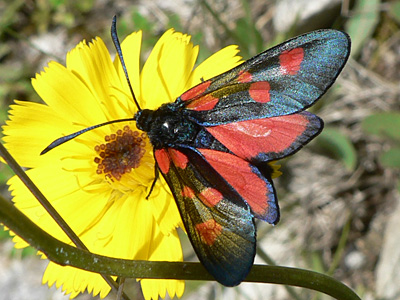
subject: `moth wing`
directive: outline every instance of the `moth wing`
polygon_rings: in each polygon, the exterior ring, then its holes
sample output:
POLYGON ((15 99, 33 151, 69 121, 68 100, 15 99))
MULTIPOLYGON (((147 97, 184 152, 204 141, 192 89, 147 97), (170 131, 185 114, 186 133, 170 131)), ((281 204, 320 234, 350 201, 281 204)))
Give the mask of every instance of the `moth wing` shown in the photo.
MULTIPOLYGON (((229 182, 230 179, 224 178, 225 172, 219 173, 221 165, 215 168, 215 160, 225 161, 227 153, 206 149, 195 149, 184 145, 174 148, 155 149, 155 159, 174 196, 187 232, 198 258, 210 273, 221 283, 227 286, 235 286, 245 279, 254 261, 256 242, 256 232, 252 210, 240 194, 241 190, 237 191, 229 182)), ((275 215, 271 217, 271 223, 277 222, 279 213, 275 207, 275 215)), ((241 158, 235 158, 246 164, 241 158)), ((242 185, 242 189, 247 188, 242 185)))
POLYGON ((308 112, 300 112, 300 113, 269 118, 249 120, 219 125, 205 128, 209 133, 234 154, 256 165, 262 163, 280 159, 292 154, 299 150, 323 130, 323 121, 317 116, 308 112))
POLYGON ((178 98, 189 117, 200 125, 211 126, 246 120, 291 114, 305 110, 321 97, 334 82, 347 61, 350 51, 350 39, 346 33, 334 30, 319 30, 299 36, 265 51, 234 68, 220 75, 205 81, 184 93, 178 98))

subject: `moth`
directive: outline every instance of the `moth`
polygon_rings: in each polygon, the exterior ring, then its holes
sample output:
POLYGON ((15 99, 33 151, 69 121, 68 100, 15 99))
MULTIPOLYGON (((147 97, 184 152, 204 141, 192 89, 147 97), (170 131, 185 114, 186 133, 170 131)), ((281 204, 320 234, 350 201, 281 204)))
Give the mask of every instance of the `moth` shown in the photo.
MULTIPOLYGON (((271 177, 273 170, 269 163, 296 153, 323 130, 323 121, 317 116, 304 110, 316 102, 336 80, 349 57, 351 41, 348 35, 340 31, 327 29, 315 31, 296 37, 263 52, 253 57, 234 68, 213 78, 203 79, 201 83, 185 92, 172 103, 166 103, 155 110, 141 109, 132 91, 132 96, 139 110, 133 118, 125 120, 135 121, 139 129, 146 132, 153 147, 156 168, 165 179, 174 197, 190 241, 200 261, 218 282, 226 286, 235 286, 244 280, 253 265, 256 249, 256 233, 255 218, 274 224, 278 223, 280 216, 276 193, 271 177)), ((108 124, 124 120, 116 120, 93 126, 56 140, 45 149, 41 154, 89 130, 108 124)), ((129 85, 129 80, 116 30, 116 18, 114 16, 111 33, 129 85)))

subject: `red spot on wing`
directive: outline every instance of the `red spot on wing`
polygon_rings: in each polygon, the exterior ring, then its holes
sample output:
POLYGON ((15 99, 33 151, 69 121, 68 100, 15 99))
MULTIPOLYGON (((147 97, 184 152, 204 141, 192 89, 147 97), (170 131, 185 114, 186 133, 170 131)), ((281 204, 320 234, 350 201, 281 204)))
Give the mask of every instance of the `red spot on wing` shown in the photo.
POLYGON ((155 151, 155 158, 157 162, 158 166, 163 174, 167 174, 169 170, 170 164, 170 159, 166 150, 167 149, 160 149, 155 151))
POLYGON ((175 166, 184 169, 186 168, 188 161, 188 159, 186 155, 185 155, 181 152, 175 149, 170 148, 168 149, 161 149, 155 150, 155 158, 160 169, 163 174, 167 174, 169 171, 171 160, 175 166))
POLYGON ((188 186, 184 186, 181 192, 181 195, 184 197, 188 197, 186 198, 193 199, 195 196, 194 191, 189 187, 188 186))
POLYGON ((219 203, 223 198, 223 195, 217 190, 213 188, 207 188, 204 190, 198 195, 200 199, 205 205, 209 207, 213 207, 219 203))
POLYGON ((192 99, 200 95, 205 92, 212 82, 209 80, 208 80, 190 89, 181 95, 180 98, 184 101, 188 101, 186 100, 192 99))
POLYGON ((206 149, 199 149, 210 165, 235 189, 244 199, 249 205, 254 213, 260 216, 265 216, 268 211, 269 205, 268 203, 269 199, 268 197, 269 191, 265 181, 256 174, 253 171, 250 164, 246 161, 234 155, 227 153, 206 149), (232 166, 234 166, 234 171, 232 170, 232 166))
POLYGON ((280 62, 281 72, 284 75, 296 75, 299 70, 300 70, 300 66, 304 58, 304 49, 302 48, 295 48, 295 49, 284 51, 282 53, 279 57, 280 62))
POLYGON ((270 92, 269 94, 270 89, 270 85, 269 83, 265 81, 260 81, 262 82, 255 82, 250 85, 249 92, 250 96, 254 101, 262 103, 265 103, 270 101, 270 92))
POLYGON ((221 233, 223 229, 221 225, 217 223, 214 219, 211 219, 207 221, 196 225, 195 226, 196 230, 200 236, 201 240, 203 243, 209 245, 207 246, 212 246, 215 242, 217 238, 221 233))
POLYGON ((186 155, 179 151, 175 149, 168 149, 169 154, 175 166, 181 168, 181 169, 185 169, 187 167, 188 159, 186 155))
POLYGON ((303 114, 293 114, 284 116, 262 119, 250 120, 209 127, 206 128, 211 134, 231 151, 241 158, 249 160, 261 153, 278 153, 282 152, 291 146, 296 140, 300 136, 305 132, 309 121, 303 114))
POLYGON ((239 75, 237 79, 238 82, 243 83, 251 82, 252 80, 252 74, 250 72, 246 71, 241 71, 239 74, 239 75))
POLYGON ((200 98, 193 101, 186 106, 186 108, 191 109, 197 111, 204 111, 213 109, 218 102, 220 98, 216 98, 211 95, 212 94, 207 94, 207 95, 200 97, 200 98))

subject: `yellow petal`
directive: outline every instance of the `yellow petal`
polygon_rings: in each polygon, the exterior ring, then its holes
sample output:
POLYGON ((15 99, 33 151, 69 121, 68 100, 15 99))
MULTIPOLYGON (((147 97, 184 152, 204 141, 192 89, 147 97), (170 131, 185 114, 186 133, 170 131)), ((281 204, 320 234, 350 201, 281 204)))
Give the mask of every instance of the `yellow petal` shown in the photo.
POLYGON ((87 45, 81 42, 78 46, 68 53, 66 63, 67 67, 85 83, 97 101, 97 106, 101 104, 102 109, 106 115, 108 120, 113 120, 118 118, 122 115, 127 115, 127 103, 129 94, 124 96, 120 95, 118 99, 110 99, 116 90, 121 91, 124 87, 118 75, 109 53, 103 41, 99 37, 87 45), (108 103, 106 107, 104 107, 104 103, 108 103))
POLYGON ((164 178, 159 178, 158 183, 162 186, 157 190, 153 191, 149 199, 149 200, 152 205, 152 209, 154 217, 161 230, 164 234, 169 234, 173 231, 178 227, 183 228, 183 224, 180 216, 179 211, 173 197, 170 192, 169 188, 165 182, 164 178))
MULTIPOLYGON (((10 105, 9 118, 11 119, 6 122, 7 126, 3 126, 3 132, 5 136, 3 139, 7 148, 12 154, 20 165, 30 168, 45 164, 52 164, 60 160, 60 153, 56 150, 50 152, 44 156, 40 156, 41 151, 57 138, 70 133, 74 130, 70 120, 66 119, 52 108, 46 105, 24 101, 15 101, 16 105, 10 105)), ((63 145, 62 154, 68 153, 70 154, 85 150, 78 142, 72 141, 63 145)))
MULTIPOLYGON (((142 32, 138 31, 131 34, 125 38, 121 44, 121 48, 128 74, 130 82, 136 98, 138 101, 141 99, 140 78, 140 52, 141 48, 142 32)), ((116 69, 122 83, 123 89, 127 93, 131 96, 128 84, 120 62, 117 55, 114 61, 114 65, 116 69)), ((136 112, 137 108, 132 99, 128 103, 129 110, 132 112, 136 112)))
POLYGON ((152 51, 143 68, 141 75, 141 98, 146 104, 145 108, 151 109, 155 109, 167 102, 173 101, 184 92, 184 88, 192 70, 198 54, 198 47, 193 47, 188 36, 169 30, 161 37, 152 51))
POLYGON ((146 260, 149 256, 149 239, 155 223, 152 217, 152 211, 150 210, 148 201, 133 196, 118 199, 110 206, 98 222, 91 228, 90 232, 86 233, 87 238, 93 240, 91 249, 95 252, 114 257, 146 260))
MULTIPOLYGON (((46 197, 47 195, 51 203, 60 214, 77 234, 81 234, 101 213, 107 203, 108 199, 107 195, 87 193, 77 183, 75 176, 69 172, 47 166, 39 168, 32 169, 27 172, 29 176, 46 197)), ((69 242, 69 240, 55 222, 40 204, 37 199, 32 196, 29 191, 15 175, 8 183, 16 206, 26 215, 39 226, 55 237, 65 242, 69 242)))
MULTIPOLYGON (((154 299, 158 299, 158 295, 164 299, 167 290, 170 297, 172 298, 176 295, 177 297, 181 297, 183 293, 184 289, 184 280, 146 279, 142 279, 141 284, 144 297, 147 300, 154 299)), ((151 247, 153 250, 149 259, 156 261, 181 261, 183 258, 182 251, 178 251, 178 249, 181 249, 178 235, 176 231, 167 236, 163 237, 159 245, 151 247)), ((156 241, 158 236, 163 236, 160 231, 159 228, 155 228, 154 235, 152 241, 156 241)))
POLYGON ((86 82, 83 81, 70 70, 55 62, 50 62, 48 67, 42 72, 35 77, 37 78, 32 80, 32 85, 41 98, 64 118, 85 126, 91 125, 103 122, 107 120, 101 108, 99 101, 88 87, 86 82))
POLYGON ((55 283, 57 289, 62 286, 62 291, 66 294, 70 294, 70 298, 76 297, 79 293, 83 293, 86 289, 95 296, 100 293, 100 297, 103 298, 108 294, 111 289, 109 286, 99 274, 86 271, 67 266, 61 266, 54 263, 50 262, 47 267, 44 273, 42 281, 43 285, 47 283, 50 288, 55 283))
POLYGON ((241 57, 236 55, 239 53, 238 47, 236 45, 232 45, 224 48, 215 53, 205 60, 192 72, 190 77, 185 87, 185 91, 186 90, 200 83, 201 79, 206 80, 221 74, 229 70, 238 65, 242 62, 241 57))

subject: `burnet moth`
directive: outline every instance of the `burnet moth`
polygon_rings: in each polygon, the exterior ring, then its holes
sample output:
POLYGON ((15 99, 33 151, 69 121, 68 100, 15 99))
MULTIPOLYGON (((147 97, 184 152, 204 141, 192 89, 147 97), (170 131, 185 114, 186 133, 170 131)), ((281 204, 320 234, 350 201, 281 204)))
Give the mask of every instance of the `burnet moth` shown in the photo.
POLYGON ((49 145, 41 154, 87 131, 107 124, 134 120, 140 130, 146 132, 153 147, 156 166, 156 183, 158 171, 163 175, 174 197, 187 233, 199 260, 218 282, 226 286, 235 286, 244 280, 253 265, 256 249, 256 236, 255 217, 274 225, 279 221, 280 215, 276 194, 271 177, 273 169, 267 163, 292 155, 319 134, 323 127, 323 121, 317 116, 304 110, 316 102, 335 81, 347 61, 350 51, 350 38, 346 33, 331 29, 314 31, 291 39, 259 54, 228 71, 213 78, 203 79, 201 83, 185 92, 172 103, 166 103, 155 110, 141 109, 135 97, 129 80, 116 30, 116 18, 114 17, 111 31, 113 40, 138 110, 133 118, 102 123, 61 138, 49 145))

